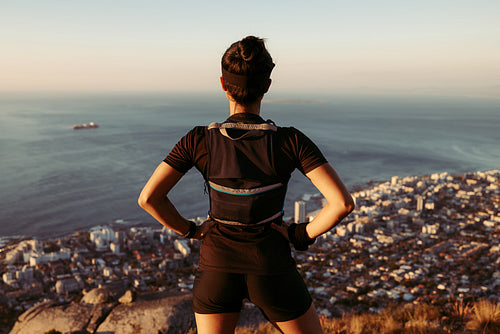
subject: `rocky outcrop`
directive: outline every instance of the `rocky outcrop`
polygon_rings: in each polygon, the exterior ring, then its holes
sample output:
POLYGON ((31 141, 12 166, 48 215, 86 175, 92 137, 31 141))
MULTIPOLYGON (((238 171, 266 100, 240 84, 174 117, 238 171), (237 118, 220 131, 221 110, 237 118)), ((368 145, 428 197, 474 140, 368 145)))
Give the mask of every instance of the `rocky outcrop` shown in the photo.
POLYGON ((63 333, 70 333, 85 330, 90 321, 93 307, 92 305, 76 304, 60 305, 53 302, 46 302, 38 305, 30 309, 21 315, 10 333, 13 334, 19 334, 38 333, 42 334, 52 329, 56 329, 63 333))
MULTIPOLYGON (((72 303, 62 304, 54 302, 48 302, 42 303, 28 310, 19 317, 10 334, 43 334, 53 329, 65 334, 149 334, 186 333, 191 328, 195 328, 195 321, 191 306, 192 294, 173 295, 165 293, 157 293, 145 294, 136 296, 134 292, 110 288, 98 288, 86 293, 79 303, 72 303)), ((248 327, 255 327, 259 324, 266 321, 263 317, 258 308, 246 306, 242 311, 238 325, 248 327)))
POLYGON ((190 327, 194 325, 194 317, 191 308, 191 299, 190 295, 179 296, 166 298, 139 299, 133 303, 121 304, 115 307, 98 328, 98 333, 121 333, 125 334, 148 333, 183 333, 190 327))
POLYGON ((84 294, 80 302, 84 304, 89 304, 93 305, 102 304, 116 300, 118 294, 122 294, 122 291, 117 292, 111 289, 107 288, 95 288, 89 292, 84 294))
POLYGON ((123 304, 127 304, 132 303, 134 299, 134 295, 132 291, 131 290, 127 290, 124 295, 118 299, 119 303, 123 304))
POLYGON ((135 301, 132 291, 127 292, 121 296, 105 288, 92 290, 82 298, 81 303, 59 304, 52 302, 42 303, 30 309, 21 315, 9 334, 42 334, 54 329, 62 333, 101 334, 119 333, 124 334, 181 333, 194 326, 194 318, 191 308, 191 295, 187 294, 175 296, 170 296, 165 293, 156 293, 137 296, 135 301), (124 302, 119 304, 118 300, 124 302))

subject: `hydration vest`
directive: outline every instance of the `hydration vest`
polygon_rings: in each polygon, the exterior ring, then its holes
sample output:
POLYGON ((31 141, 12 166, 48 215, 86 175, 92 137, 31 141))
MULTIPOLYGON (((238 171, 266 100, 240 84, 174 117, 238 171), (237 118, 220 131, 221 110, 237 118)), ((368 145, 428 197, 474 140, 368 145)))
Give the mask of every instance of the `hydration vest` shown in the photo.
POLYGON ((210 199, 210 217, 214 220, 222 223, 234 225, 254 225, 263 224, 282 217, 286 191, 287 181, 279 177, 276 167, 277 139, 277 128, 271 121, 259 124, 235 123, 212 123, 207 128, 208 170, 208 176, 206 181, 210 199))

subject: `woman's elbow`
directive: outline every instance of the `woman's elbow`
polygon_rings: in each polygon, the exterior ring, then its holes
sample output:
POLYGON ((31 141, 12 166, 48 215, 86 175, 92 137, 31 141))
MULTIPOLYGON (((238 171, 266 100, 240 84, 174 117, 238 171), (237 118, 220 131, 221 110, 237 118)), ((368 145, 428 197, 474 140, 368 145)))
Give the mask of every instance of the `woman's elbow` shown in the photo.
POLYGON ((344 214, 345 216, 349 215, 352 211, 354 211, 356 205, 354 199, 350 195, 346 198, 345 199, 343 207, 344 214))
POLYGON ((151 206, 151 196, 143 192, 140 193, 138 200, 138 204, 142 209, 147 210, 147 208, 151 206))
POLYGON ((355 205, 354 200, 351 199, 353 198, 345 198, 344 200, 340 200, 329 202, 328 201, 326 205, 330 207, 332 211, 340 220, 345 218, 347 216, 355 209, 355 205))
POLYGON ((138 205, 143 209, 145 208, 147 201, 148 200, 141 196, 140 195, 137 201, 138 205))
POLYGON ((355 207, 355 203, 353 202, 347 205, 346 206, 346 215, 347 215, 354 211, 355 207))

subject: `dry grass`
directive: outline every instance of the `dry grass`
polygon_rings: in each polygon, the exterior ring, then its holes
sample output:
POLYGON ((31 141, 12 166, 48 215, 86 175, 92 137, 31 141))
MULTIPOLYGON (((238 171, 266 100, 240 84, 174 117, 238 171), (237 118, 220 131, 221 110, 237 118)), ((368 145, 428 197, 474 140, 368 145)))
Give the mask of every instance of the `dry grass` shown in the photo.
POLYGON ((380 317, 380 327, 379 333, 384 334, 398 334, 403 333, 403 327, 401 323, 396 320, 393 316, 389 314, 385 314, 380 317))
POLYGON ((342 334, 346 333, 345 329, 347 328, 348 321, 346 317, 344 316, 341 318, 336 318, 330 319, 326 317, 321 317, 320 319, 322 327, 325 333, 334 333, 338 334, 342 333, 342 334))
MULTIPOLYGON (((414 304, 400 305, 390 308, 379 314, 348 314, 338 318, 320 317, 321 323, 325 334, 439 334, 443 333, 456 334, 500 334, 500 305, 486 300, 481 300, 475 303, 466 303, 460 300, 453 303, 448 311, 426 304, 414 304)), ((241 326, 236 329, 235 334, 280 334, 270 323, 261 323, 253 327, 247 326, 241 326)), ((197 330, 191 330, 186 334, 195 334, 197 330)))
POLYGON ((253 328, 247 327, 238 327, 235 332, 235 334, 279 334, 280 332, 276 329, 269 323, 261 323, 256 328, 252 327, 253 328))
POLYGON ((441 318, 440 313, 436 308, 431 305, 422 304, 415 305, 407 311, 407 320, 404 325, 405 331, 403 332, 411 334, 441 333, 439 319, 441 318))
POLYGON ((467 322, 466 327, 470 330, 474 331, 474 333, 489 334, 496 334, 500 333, 500 304, 494 304, 486 300, 482 300, 474 304, 471 319, 467 322))
POLYGON ((452 315, 458 318, 464 318, 462 319, 468 318, 471 314, 473 310, 473 308, 470 303, 467 303, 463 301, 463 299, 456 301, 453 305, 453 311, 452 315))

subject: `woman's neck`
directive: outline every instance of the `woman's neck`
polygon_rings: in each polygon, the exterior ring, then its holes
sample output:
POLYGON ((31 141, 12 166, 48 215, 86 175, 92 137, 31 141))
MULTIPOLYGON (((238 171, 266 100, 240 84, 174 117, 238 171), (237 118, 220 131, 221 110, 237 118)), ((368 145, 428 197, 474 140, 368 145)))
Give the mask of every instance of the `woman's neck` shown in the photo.
POLYGON ((228 99, 230 108, 230 114, 231 116, 238 113, 249 113, 253 114, 260 115, 261 101, 260 99, 257 101, 249 105, 243 105, 239 104, 235 101, 232 99, 228 99))

